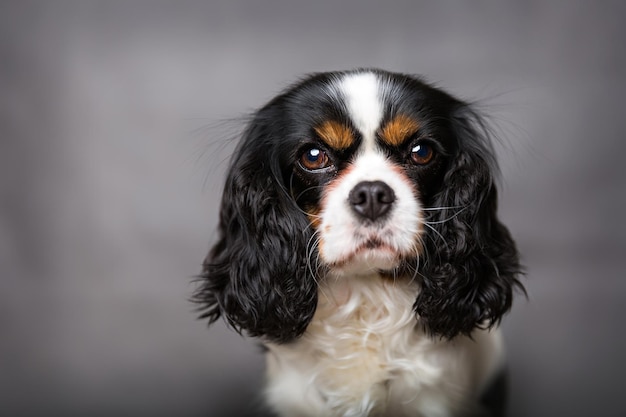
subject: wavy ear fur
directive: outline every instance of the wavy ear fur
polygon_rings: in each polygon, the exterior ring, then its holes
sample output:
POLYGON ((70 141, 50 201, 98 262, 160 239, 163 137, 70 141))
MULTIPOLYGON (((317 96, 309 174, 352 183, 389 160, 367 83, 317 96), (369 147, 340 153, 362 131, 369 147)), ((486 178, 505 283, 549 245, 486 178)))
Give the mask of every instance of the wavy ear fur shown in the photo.
POLYGON ((236 151, 228 173, 222 200, 219 229, 219 239, 206 258, 201 276, 201 285, 193 298, 202 305, 202 318, 208 318, 211 324, 222 316, 238 331, 277 342, 287 342, 301 335, 312 318, 317 304, 316 286, 306 263, 306 246, 311 233, 306 217, 297 207, 283 184, 283 175, 278 164, 279 158, 278 151, 270 138, 277 133, 266 108, 259 112, 248 128, 236 151))
POLYGON ((427 220, 434 230, 427 230, 432 235, 426 238, 426 259, 420 271, 423 277, 422 288, 415 303, 415 309, 427 330, 432 334, 451 339, 458 334, 470 334, 476 327, 487 328, 496 325, 511 306, 513 287, 523 288, 517 277, 521 273, 518 252, 508 230, 497 218, 497 193, 493 176, 496 166, 490 144, 488 131, 480 117, 464 106, 453 120, 453 130, 457 137, 459 150, 446 173, 441 191, 434 198, 432 206, 441 210, 427 211, 427 220))

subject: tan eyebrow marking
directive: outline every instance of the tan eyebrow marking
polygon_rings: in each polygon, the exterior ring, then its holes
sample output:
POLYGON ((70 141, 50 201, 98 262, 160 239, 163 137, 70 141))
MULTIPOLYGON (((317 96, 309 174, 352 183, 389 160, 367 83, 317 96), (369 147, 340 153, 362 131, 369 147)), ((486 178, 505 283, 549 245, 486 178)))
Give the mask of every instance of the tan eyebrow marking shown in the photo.
POLYGON ((419 122, 408 116, 401 114, 396 116, 385 125, 382 130, 380 135, 382 140, 386 143, 392 146, 399 146, 408 138, 413 135, 419 130, 420 126, 419 122))
POLYGON ((338 150, 344 150, 351 146, 354 142, 354 135, 351 129, 347 126, 339 122, 330 120, 324 122, 319 126, 315 128, 315 131, 324 142, 332 148, 338 150))

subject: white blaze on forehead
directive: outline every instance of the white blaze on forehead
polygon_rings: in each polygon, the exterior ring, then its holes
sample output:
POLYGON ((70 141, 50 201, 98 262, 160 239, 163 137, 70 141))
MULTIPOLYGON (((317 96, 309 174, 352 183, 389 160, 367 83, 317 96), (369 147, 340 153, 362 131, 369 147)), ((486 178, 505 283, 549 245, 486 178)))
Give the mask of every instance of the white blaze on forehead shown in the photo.
POLYGON ((351 74, 345 76, 340 82, 339 87, 345 97, 348 112, 351 119, 355 126, 363 136, 364 144, 366 148, 373 149, 375 141, 375 133, 381 122, 383 115, 383 108, 380 97, 379 90, 379 81, 374 73, 367 72, 363 73, 351 74))

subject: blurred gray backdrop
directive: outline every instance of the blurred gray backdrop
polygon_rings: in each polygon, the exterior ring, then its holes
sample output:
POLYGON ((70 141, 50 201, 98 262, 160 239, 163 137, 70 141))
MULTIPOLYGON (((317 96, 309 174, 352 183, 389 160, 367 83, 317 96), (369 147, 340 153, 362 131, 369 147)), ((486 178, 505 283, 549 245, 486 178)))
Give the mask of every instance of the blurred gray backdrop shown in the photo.
POLYGON ((198 2, 82 1, 1 1, 0 11, 0 416, 146 415, 207 416, 244 415, 258 399, 263 369, 262 355, 256 345, 219 325, 208 330, 187 301, 194 287, 191 282, 213 238, 226 158, 240 125, 234 120, 264 103, 285 86, 307 72, 370 66, 418 74, 462 97, 476 100, 497 127, 502 171, 501 214, 518 241, 528 270, 529 301, 520 297, 504 323, 511 370, 510 416, 625 416, 626 334, 626 229, 625 120, 626 74, 626 3, 619 1, 432 1, 233 1, 198 2))

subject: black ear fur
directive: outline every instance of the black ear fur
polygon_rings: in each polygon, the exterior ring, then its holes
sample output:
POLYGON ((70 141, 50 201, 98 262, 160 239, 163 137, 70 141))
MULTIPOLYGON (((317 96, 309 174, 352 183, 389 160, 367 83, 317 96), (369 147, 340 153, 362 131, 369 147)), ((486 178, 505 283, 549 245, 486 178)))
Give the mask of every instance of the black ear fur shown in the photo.
POLYGON ((302 334, 313 316, 317 301, 317 287, 307 264, 306 251, 311 231, 305 215, 299 210, 283 184, 276 140, 270 140, 278 133, 273 131, 272 118, 263 114, 268 110, 262 110, 251 123, 238 147, 228 173, 222 200, 219 229, 219 239, 208 255, 203 265, 200 288, 196 291, 195 300, 200 303, 204 311, 201 317, 213 322, 223 315, 229 324, 239 332, 281 343, 290 341, 302 334))
POLYGON ((508 230, 497 218, 497 191, 494 183, 493 172, 496 168, 487 128, 479 116, 467 107, 462 107, 452 121, 459 149, 446 173, 441 191, 434 197, 432 208, 445 208, 426 212, 429 225, 433 230, 427 228, 426 249, 426 259, 420 270, 422 277, 422 287, 415 304, 415 309, 425 327, 431 334, 451 339, 458 334, 470 334, 474 328, 488 328, 498 323, 511 306, 513 289, 517 287, 524 290, 518 278, 521 271, 518 252, 508 230))

